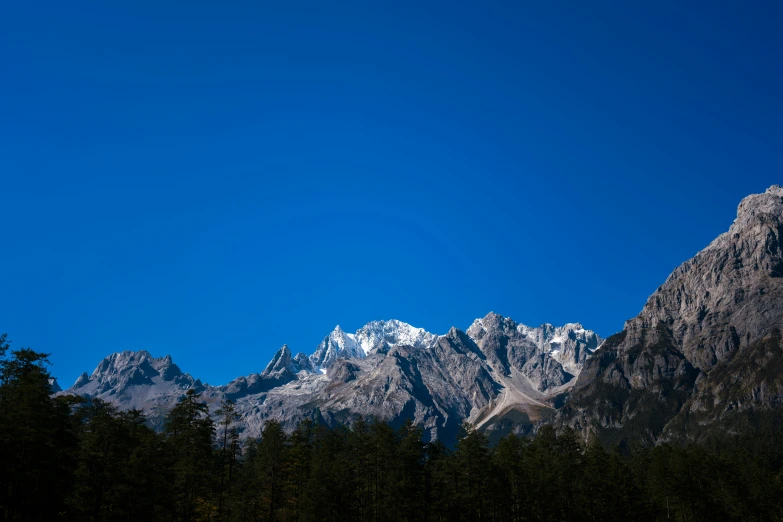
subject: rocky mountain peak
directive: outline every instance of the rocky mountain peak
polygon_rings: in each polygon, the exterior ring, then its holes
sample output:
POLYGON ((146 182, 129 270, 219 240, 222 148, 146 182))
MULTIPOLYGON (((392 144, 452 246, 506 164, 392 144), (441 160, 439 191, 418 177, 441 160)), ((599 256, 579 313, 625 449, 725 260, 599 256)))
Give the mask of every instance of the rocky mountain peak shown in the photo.
POLYGON ((770 235, 777 237, 776 233, 779 228, 783 214, 783 188, 779 185, 772 185, 764 193, 749 195, 742 200, 737 209, 737 216, 727 232, 722 234, 700 253, 719 248, 724 248, 733 243, 739 246, 751 247, 766 246, 770 235))
POLYGON ((200 382, 185 374, 174 364, 170 356, 155 358, 148 352, 144 350, 138 351, 125 351, 112 354, 101 361, 91 375, 82 374, 71 388, 78 393, 88 393, 98 395, 104 391, 112 390, 116 393, 130 387, 139 385, 152 386, 158 384, 170 383, 177 388, 197 386, 200 382))
POLYGON ((698 427, 713 422, 743 404, 770 404, 783 399, 774 391, 777 384, 768 382, 769 373, 751 371, 746 361, 769 359, 769 351, 762 347, 783 325, 783 188, 775 184, 763 193, 747 196, 738 206, 736 218, 727 231, 690 259, 681 264, 649 298, 638 316, 627 321, 623 332, 609 339, 600 352, 588 360, 571 397, 558 417, 576 427, 598 426, 606 433, 623 433, 627 424, 640 425, 651 411, 656 415, 647 424, 648 437, 653 441, 668 429, 667 423, 678 416, 681 428, 691 419, 698 418, 698 427))
POLYGON ((643 334, 653 339, 657 336, 657 327, 660 323, 672 331, 676 343, 682 346, 687 357, 697 368, 706 369, 730 356, 738 349, 760 339, 774 328, 783 326, 783 242, 783 189, 775 184, 762 194, 751 195, 743 199, 738 208, 737 217, 727 232, 722 234, 706 248, 675 269, 660 288, 652 294, 638 316, 626 322, 625 328, 631 342, 639 342, 643 334))
POLYGON ((82 387, 87 383, 89 382, 90 377, 88 373, 87 372, 83 372, 77 379, 72 387, 73 389, 77 389, 82 387))
POLYGON ((298 371, 313 371, 313 369, 309 358, 304 352, 299 352, 294 356, 293 361, 298 371))
POLYGON ((274 356, 263 371, 262 376, 287 370, 294 371, 292 356, 291 352, 286 343, 284 344, 274 356))
POLYGON ((575 331, 584 330, 583 324, 579 323, 567 323, 563 326, 564 330, 571 331, 575 331))
POLYGON ((486 316, 474 320, 470 327, 466 331, 467 335, 476 341, 484 337, 490 331, 497 331, 509 333, 517 329, 517 324, 510 318, 508 318, 494 312, 489 312, 486 316))
POLYGON ((733 227, 737 228, 748 222, 757 216, 767 214, 780 215, 783 204, 783 187, 776 184, 771 186, 763 193, 750 195, 744 198, 738 206, 737 217, 733 227))
POLYGON ((130 369, 145 365, 149 365, 148 361, 151 357, 147 351, 142 350, 138 351, 126 351, 114 353, 103 359, 95 369, 89 378, 93 379, 102 380, 110 379, 122 372, 130 369))
POLYGON ((49 378, 48 380, 51 393, 56 393, 62 391, 62 390, 58 383, 56 378, 49 378))

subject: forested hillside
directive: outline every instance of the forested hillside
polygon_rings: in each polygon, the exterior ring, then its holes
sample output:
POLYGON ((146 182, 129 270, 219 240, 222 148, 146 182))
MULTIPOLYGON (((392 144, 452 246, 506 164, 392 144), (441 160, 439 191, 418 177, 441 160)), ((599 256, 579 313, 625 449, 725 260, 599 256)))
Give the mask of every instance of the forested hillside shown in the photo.
POLYGON ((146 426, 142 411, 120 412, 104 401, 51 395, 45 355, 26 349, 11 351, 2 335, 0 371, 0 519, 9 520, 129 521, 134 520, 187 521, 432 520, 562 521, 567 520, 780 520, 783 516, 783 447, 775 419, 745 427, 743 437, 719 436, 701 446, 660 445, 653 447, 631 446, 622 452, 593 441, 583 444, 581 436, 568 428, 559 432, 544 426, 533 440, 509 435, 490 447, 486 435, 466 424, 455 447, 422 442, 422 431, 409 423, 395 429, 385 423, 369 420, 334 429, 305 422, 288 436, 274 420, 265 424, 260 439, 239 440, 240 425, 229 401, 211 418, 197 393, 190 391, 167 416, 164 430, 159 434, 146 426))

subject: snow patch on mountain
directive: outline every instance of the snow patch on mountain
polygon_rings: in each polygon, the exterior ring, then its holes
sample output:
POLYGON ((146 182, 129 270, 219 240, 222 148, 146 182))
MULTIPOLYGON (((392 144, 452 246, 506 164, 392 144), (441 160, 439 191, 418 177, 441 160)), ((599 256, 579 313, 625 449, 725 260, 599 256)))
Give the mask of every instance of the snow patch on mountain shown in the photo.
POLYGON ((594 332, 584 328, 581 323, 567 323, 562 326, 555 326, 549 323, 545 323, 538 327, 531 327, 520 323, 516 323, 513 319, 490 312, 486 317, 475 319, 466 332, 478 345, 490 329, 494 328, 509 334, 516 333, 518 337, 536 346, 538 351, 556 361, 565 371, 574 376, 578 376, 585 360, 601 346, 603 339, 594 332))
POLYGON ((313 368, 317 370, 328 368, 338 359, 363 358, 367 355, 356 340, 355 334, 346 333, 338 324, 333 331, 323 339, 315 351, 310 357, 310 361, 313 368))
POLYGON ((418 328, 404 322, 392 319, 387 321, 375 321, 368 323, 356 332, 355 337, 365 354, 368 354, 380 344, 385 342, 390 346, 406 345, 416 348, 431 348, 439 337, 421 328, 418 328))

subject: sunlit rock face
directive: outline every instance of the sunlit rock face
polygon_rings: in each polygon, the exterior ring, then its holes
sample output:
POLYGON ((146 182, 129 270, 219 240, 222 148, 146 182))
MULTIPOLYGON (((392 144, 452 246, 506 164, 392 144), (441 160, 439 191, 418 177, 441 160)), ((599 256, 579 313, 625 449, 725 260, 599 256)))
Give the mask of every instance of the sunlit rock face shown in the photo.
POLYGON ((650 441, 696 433, 704 426, 721 421, 737 411, 774 408, 781 402, 779 361, 777 343, 783 321, 783 189, 775 184, 764 193, 747 196, 739 205, 736 219, 729 229, 691 259, 680 265, 650 297, 638 316, 627 321, 623 332, 608 339, 596 356, 586 361, 568 403, 558 415, 559 422, 602 435, 608 441, 622 440, 641 433, 650 441))

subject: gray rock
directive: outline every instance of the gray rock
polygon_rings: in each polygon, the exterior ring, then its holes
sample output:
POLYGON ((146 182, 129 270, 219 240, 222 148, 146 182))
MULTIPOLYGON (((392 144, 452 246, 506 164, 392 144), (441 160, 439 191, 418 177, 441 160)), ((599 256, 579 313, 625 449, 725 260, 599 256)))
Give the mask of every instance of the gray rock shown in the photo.
POLYGON ((52 394, 62 391, 62 390, 57 381, 55 378, 50 378, 49 381, 49 386, 52 394))
POLYGON ((639 315, 627 321, 623 332, 608 339, 596 356, 587 360, 567 403, 558 415, 558 422, 597 433, 607 440, 621 440, 642 433, 653 442, 688 430, 688 412, 698 412, 698 424, 716 423, 740 401, 746 408, 766 408, 780 402, 779 375, 774 373, 772 380, 761 378, 761 366, 738 368, 738 361, 766 361, 777 332, 783 327, 783 251, 780 244, 783 231, 783 189, 775 184, 762 194, 748 196, 739 205, 736 219, 729 229, 691 259, 680 265, 650 297, 639 315), (732 379, 742 383, 727 394, 724 381, 732 379))

